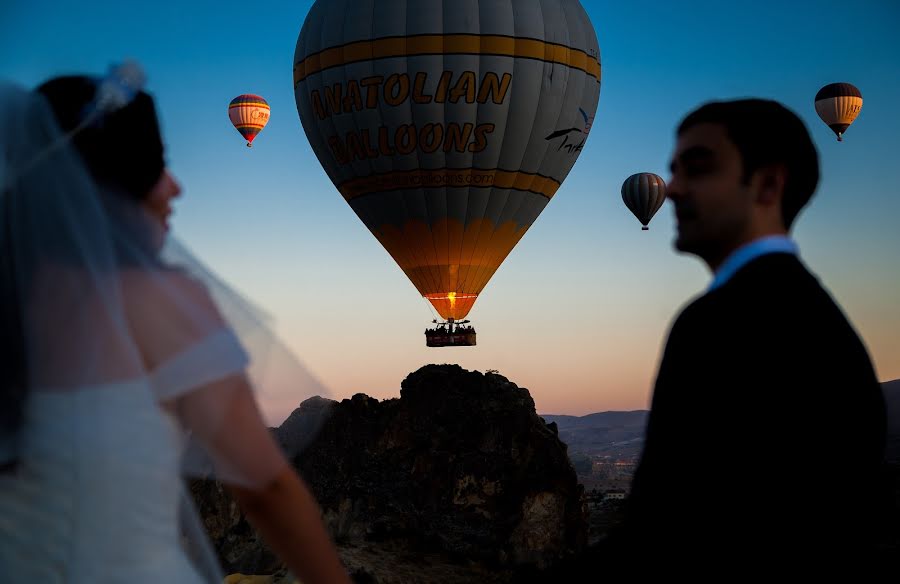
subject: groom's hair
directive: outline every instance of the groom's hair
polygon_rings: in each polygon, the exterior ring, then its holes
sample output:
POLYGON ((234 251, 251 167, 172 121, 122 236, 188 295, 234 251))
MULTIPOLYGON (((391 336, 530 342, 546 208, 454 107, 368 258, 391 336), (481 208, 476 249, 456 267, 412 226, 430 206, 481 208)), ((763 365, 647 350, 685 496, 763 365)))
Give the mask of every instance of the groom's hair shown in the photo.
POLYGON ((702 123, 720 124, 741 155, 743 170, 743 179, 746 184, 756 171, 768 165, 779 164, 785 167, 787 174, 781 205, 782 219, 786 228, 790 229, 796 217, 808 203, 816 190, 820 174, 817 150, 804 123, 795 113, 776 101, 755 98, 708 102, 686 116, 676 131, 679 136, 690 128, 702 123))

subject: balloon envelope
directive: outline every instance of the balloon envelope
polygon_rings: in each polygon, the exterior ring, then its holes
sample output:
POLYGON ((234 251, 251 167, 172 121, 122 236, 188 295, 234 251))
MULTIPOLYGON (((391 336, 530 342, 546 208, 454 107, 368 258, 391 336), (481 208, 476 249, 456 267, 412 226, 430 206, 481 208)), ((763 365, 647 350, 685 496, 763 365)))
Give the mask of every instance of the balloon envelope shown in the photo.
POLYGON ((644 231, 649 229, 648 224, 652 218, 665 201, 666 193, 666 183, 661 177, 652 173, 637 173, 625 180, 622 186, 621 192, 624 203, 641 223, 644 231))
POLYGON ((496 270, 555 194, 583 148, 597 109, 601 72, 596 34, 578 0, 317 0, 305 20, 295 49, 294 82, 297 109, 308 139, 321 164, 349 205, 443 318, 463 319, 496 270))
POLYGON ((837 136, 838 141, 842 141, 842 136, 860 113, 863 101, 861 93, 854 85, 847 83, 832 83, 821 88, 815 98, 815 108, 819 116, 832 130, 837 136))
POLYGON ((254 139, 269 121, 270 113, 270 108, 265 99, 258 95, 252 94, 244 94, 234 98, 229 105, 229 119, 237 130, 247 141, 249 147, 254 139))

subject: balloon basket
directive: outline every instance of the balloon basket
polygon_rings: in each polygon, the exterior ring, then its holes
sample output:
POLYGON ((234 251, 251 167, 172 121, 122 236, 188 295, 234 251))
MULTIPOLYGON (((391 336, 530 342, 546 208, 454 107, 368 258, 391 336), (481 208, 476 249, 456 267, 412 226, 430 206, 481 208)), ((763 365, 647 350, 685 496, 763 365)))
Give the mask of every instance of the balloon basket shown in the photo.
POLYGON ((642 231, 649 231, 649 227, 647 226, 642 226, 642 231))
POLYGON ((476 333, 473 327, 469 326, 463 326, 470 321, 455 322, 451 319, 445 323, 438 323, 434 329, 426 329, 425 333, 426 339, 426 346, 431 347, 466 346, 476 346, 476 333))

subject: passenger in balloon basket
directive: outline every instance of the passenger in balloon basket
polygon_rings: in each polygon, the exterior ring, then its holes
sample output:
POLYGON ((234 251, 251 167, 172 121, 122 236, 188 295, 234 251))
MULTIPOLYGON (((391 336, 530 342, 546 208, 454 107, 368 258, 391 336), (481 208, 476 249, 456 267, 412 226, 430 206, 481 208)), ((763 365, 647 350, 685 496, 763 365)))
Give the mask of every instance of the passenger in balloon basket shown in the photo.
POLYGON ((709 287, 684 307, 670 328, 655 381, 643 450, 632 484, 623 520, 597 550, 602 557, 628 562, 629 571, 648 569, 650 558, 670 558, 666 572, 697 576, 723 564, 746 573, 786 566, 808 570, 845 567, 876 555, 877 526, 886 491, 882 477, 886 427, 885 403, 869 355, 857 331, 821 281, 805 263, 791 231, 801 210, 810 202, 819 180, 818 153, 802 120, 779 103, 759 98, 707 103, 685 117, 678 128, 667 195, 672 202, 677 223, 675 250, 698 257, 713 274, 709 287))
POLYGON ((439 323, 436 319, 431 322, 436 325, 434 328, 426 328, 425 332, 426 340, 426 346, 433 347, 456 346, 476 346, 476 333, 474 327, 468 325, 470 321, 466 320, 460 321, 456 321, 453 319, 439 323))

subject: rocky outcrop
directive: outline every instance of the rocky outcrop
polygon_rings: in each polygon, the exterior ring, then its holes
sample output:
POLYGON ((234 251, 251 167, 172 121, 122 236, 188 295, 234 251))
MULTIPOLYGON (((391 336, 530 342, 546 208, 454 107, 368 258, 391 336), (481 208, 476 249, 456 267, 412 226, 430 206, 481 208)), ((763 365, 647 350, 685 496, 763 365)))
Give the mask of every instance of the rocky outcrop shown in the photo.
POLYGON ((221 566, 226 573, 260 574, 273 574, 282 567, 282 563, 269 549, 246 519, 240 508, 225 488, 220 483, 210 480, 193 480, 190 485, 190 490, 207 533, 217 553, 221 566))
MULTIPOLYGON (((583 549, 588 534, 583 492, 554 426, 543 423, 528 392, 500 375, 467 371, 455 365, 428 365, 409 375, 402 383, 399 399, 379 401, 361 393, 339 403, 315 398, 304 403, 274 432, 322 506, 325 522, 359 581, 392 582, 390 574, 419 569, 418 582, 475 581, 503 581, 503 573, 546 567, 583 549), (301 451, 294 444, 309 442, 311 424, 321 425, 309 444, 301 451), (380 566, 367 568, 364 558, 378 556, 380 566), (436 575, 428 576, 421 559, 430 556, 428 566, 436 575)), ((194 493, 212 538, 229 572, 270 573, 279 567, 221 488, 214 483, 197 484, 194 493)))

